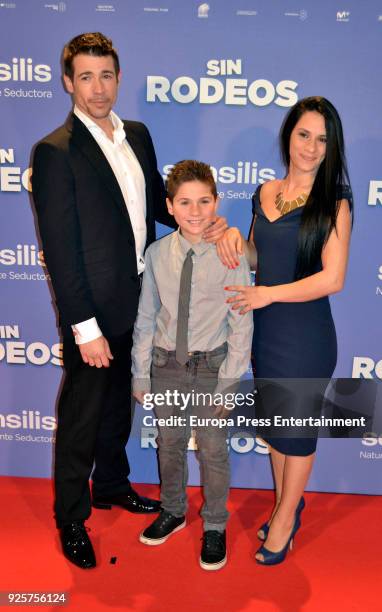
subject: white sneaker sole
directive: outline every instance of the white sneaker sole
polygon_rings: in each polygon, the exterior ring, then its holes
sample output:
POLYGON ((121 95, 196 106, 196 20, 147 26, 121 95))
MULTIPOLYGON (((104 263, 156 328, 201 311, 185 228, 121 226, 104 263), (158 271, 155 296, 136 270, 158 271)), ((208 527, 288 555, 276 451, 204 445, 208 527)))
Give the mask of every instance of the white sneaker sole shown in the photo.
POLYGON ((217 563, 204 563, 200 557, 199 561, 200 567, 205 570, 210 571, 214 571, 218 570, 222 568, 226 565, 227 561, 227 555, 226 555, 223 560, 217 563))
POLYGON ((139 541, 144 544, 151 546, 155 546, 160 545, 167 541, 168 538, 172 535, 186 526, 186 520, 184 520, 184 522, 177 527, 166 536, 162 538, 151 539, 143 535, 144 532, 141 533, 139 537, 139 541))

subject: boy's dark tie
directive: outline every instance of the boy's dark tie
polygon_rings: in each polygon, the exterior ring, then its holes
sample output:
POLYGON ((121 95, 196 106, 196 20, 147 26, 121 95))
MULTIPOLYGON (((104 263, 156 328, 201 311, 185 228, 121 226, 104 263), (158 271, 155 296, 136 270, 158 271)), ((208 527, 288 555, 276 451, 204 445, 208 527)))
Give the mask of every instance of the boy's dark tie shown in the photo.
POLYGON ((193 267, 192 256, 194 252, 191 248, 188 252, 183 265, 180 281, 180 286, 178 308, 177 330, 176 337, 176 359, 180 364, 185 365, 189 359, 188 350, 188 327, 189 311, 191 288, 192 271, 193 267))

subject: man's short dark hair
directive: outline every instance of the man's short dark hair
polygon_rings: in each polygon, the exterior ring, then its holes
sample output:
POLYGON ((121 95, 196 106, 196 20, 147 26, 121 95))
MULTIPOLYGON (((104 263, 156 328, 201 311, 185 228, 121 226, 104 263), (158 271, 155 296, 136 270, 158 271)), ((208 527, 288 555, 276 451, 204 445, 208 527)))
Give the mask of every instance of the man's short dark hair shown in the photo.
POLYGON ((81 34, 75 37, 66 44, 63 51, 63 60, 64 74, 67 75, 72 81, 74 72, 73 65, 73 58, 80 54, 90 55, 99 57, 112 56, 117 77, 120 70, 119 58, 116 50, 113 46, 112 40, 108 38, 99 32, 81 34))
POLYGON ((212 193, 215 198, 217 197, 217 190, 216 185, 210 166, 200 161, 192 160, 184 160, 177 163, 171 170, 167 178, 166 185, 168 198, 172 201, 181 185, 186 182, 197 181, 207 184, 210 188, 212 193))

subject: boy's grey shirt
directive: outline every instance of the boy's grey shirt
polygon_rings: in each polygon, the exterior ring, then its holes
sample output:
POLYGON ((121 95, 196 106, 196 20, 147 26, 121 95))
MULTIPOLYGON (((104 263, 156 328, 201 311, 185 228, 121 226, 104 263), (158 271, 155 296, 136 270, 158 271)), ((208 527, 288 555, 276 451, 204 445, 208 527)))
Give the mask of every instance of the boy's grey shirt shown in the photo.
MULTIPOLYGON (((221 382, 221 392, 231 382, 237 381, 247 370, 250 359, 253 328, 252 310, 244 315, 239 315, 237 310, 233 311, 226 302, 230 294, 223 288, 228 285, 250 285, 250 271, 245 256, 240 257, 240 265, 234 270, 227 269, 221 262, 217 254, 215 245, 204 242, 191 244, 182 236, 179 230, 151 244, 145 254, 145 267, 137 317, 134 328, 132 357, 133 391, 150 391, 150 374, 153 346, 158 346, 170 351, 175 350, 180 279, 183 263, 190 248, 194 251, 189 315, 188 338, 188 351, 210 351, 227 341, 228 349, 226 358, 219 369, 218 378, 226 380, 221 382)), ((219 384, 215 392, 219 392, 219 384)))

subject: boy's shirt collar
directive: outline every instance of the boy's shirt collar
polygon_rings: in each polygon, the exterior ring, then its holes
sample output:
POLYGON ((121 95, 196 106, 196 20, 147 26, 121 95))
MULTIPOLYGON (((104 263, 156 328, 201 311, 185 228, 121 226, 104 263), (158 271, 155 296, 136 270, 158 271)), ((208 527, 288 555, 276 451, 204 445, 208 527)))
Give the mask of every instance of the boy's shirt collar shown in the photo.
POLYGON ((176 231, 178 241, 182 252, 185 257, 190 249, 194 250, 195 255, 200 256, 204 254, 208 250, 212 247, 214 248, 215 246, 214 244, 208 243, 203 240, 201 242, 193 244, 188 241, 181 233, 180 228, 176 231))

